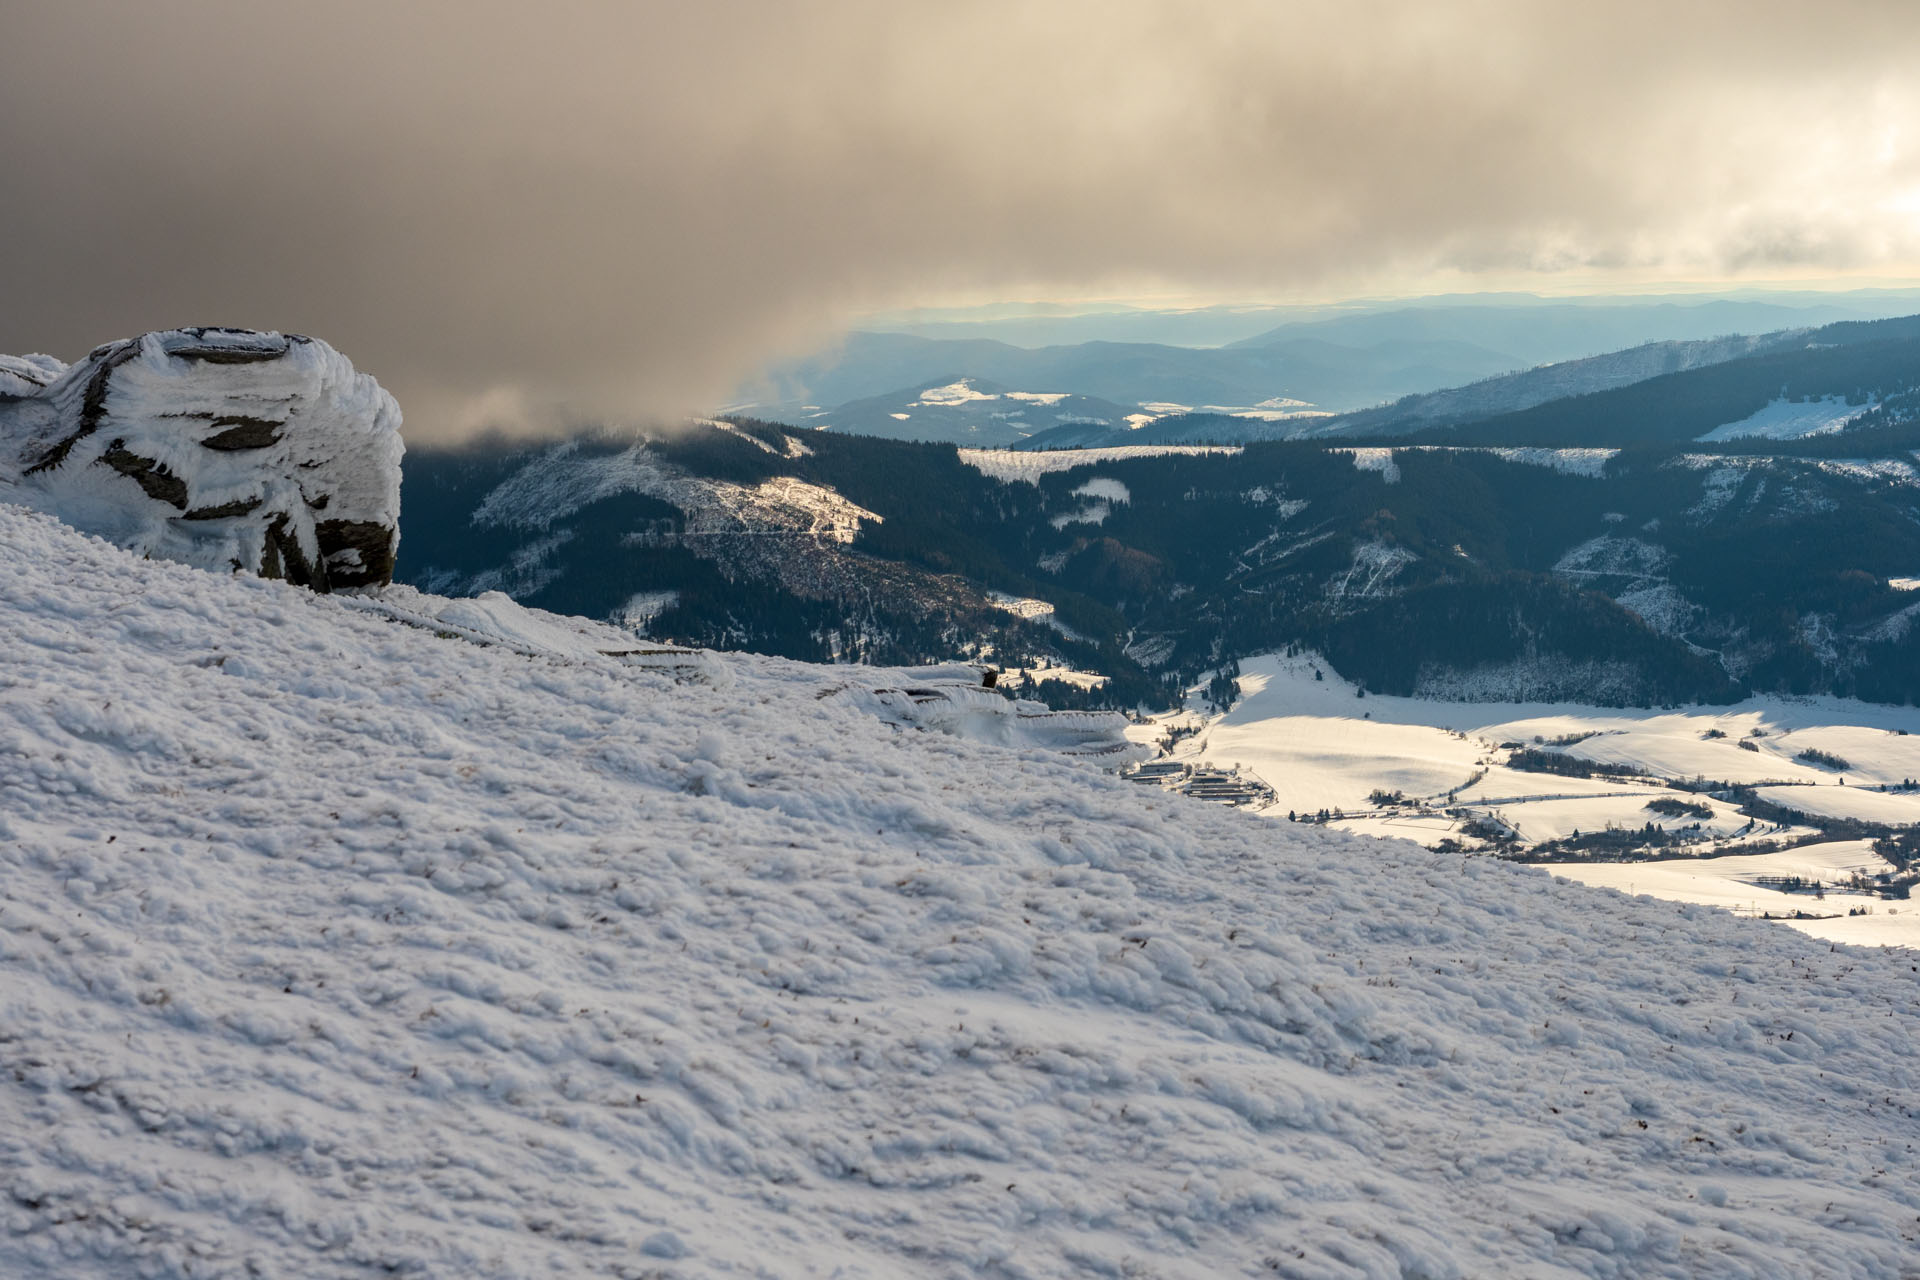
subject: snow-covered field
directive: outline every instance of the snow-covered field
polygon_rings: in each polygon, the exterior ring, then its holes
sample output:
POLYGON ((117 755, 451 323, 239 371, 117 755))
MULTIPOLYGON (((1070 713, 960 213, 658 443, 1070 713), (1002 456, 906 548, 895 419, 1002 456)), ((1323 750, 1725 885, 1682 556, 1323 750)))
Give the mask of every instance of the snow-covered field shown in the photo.
POLYGON ((1920 792, 1881 792, 1861 787, 1762 787, 1757 794, 1770 802, 1809 813, 1836 818, 1850 818, 1868 822, 1905 825, 1920 824, 1920 792))
MULTIPOLYGON (((1662 814, 1646 806, 1676 792, 1639 778, 1575 777, 1518 770, 1501 763, 1512 746, 1554 749, 1585 760, 1621 765, 1653 779, 1706 778, 1725 782, 1793 784, 1759 787, 1760 797, 1806 814, 1898 825, 1920 823, 1920 793, 1880 790, 1920 776, 1920 711, 1835 699, 1757 699, 1731 706, 1670 711, 1600 708, 1570 704, 1464 703, 1361 694, 1316 655, 1254 657, 1242 663, 1241 697, 1232 710, 1174 746, 1174 759, 1244 767, 1274 789, 1278 801, 1266 815, 1340 813, 1331 825, 1367 835, 1404 837, 1430 845, 1460 837, 1468 820, 1491 817, 1529 845, 1607 829, 1657 826, 1684 832, 1691 853, 1815 837, 1812 827, 1752 822, 1724 799, 1690 794, 1681 798, 1713 811, 1711 818, 1662 814), (1376 804, 1375 792, 1399 792, 1429 811, 1376 804), (1809 748, 1846 762, 1847 772, 1797 758, 1809 748)), ((1745 862, 1775 858, 1782 869, 1764 873, 1791 877, 1801 849, 1704 861, 1667 883, 1670 897, 1702 903, 1751 902, 1745 862), (1691 897, 1672 887, 1683 883, 1700 889, 1691 897)), ((1870 939, 1920 947, 1920 909, 1903 916, 1877 919, 1870 939)), ((1616 871, 1588 865, 1553 870, 1620 888, 1616 871)), ((1131 730, 1137 741, 1152 742, 1165 728, 1159 722, 1131 730)), ((1871 852, 1874 872, 1890 867, 1871 852)))
POLYGON ((1241 446, 1142 445, 1079 449, 1020 451, 1009 450, 963 449, 958 451, 961 461, 990 477, 1006 483, 1021 481, 1037 483, 1040 475, 1118 461, 1173 455, 1240 454, 1241 446))
POLYGON ((1826 888, 1819 896, 1803 891, 1787 891, 1766 882, 1792 877, 1828 885, 1841 885, 1857 873, 1868 874, 1885 866, 1865 840, 1809 844, 1782 853, 1627 863, 1556 864, 1549 870, 1568 879, 1673 901, 1708 904, 1751 917, 1811 915, 1819 918, 1793 920, 1794 925, 1815 937, 1862 945, 1914 946, 1920 935, 1914 923, 1920 915, 1920 902, 1881 900, 1869 894, 1826 888))
POLYGON ((735 656, 656 667, 595 651, 592 634, 550 618, 570 649, 552 653, 497 600, 469 612, 514 644, 396 620, 430 598, 389 607, 133 558, 36 515, 0 508, 0 1276, 699 1275, 1876 1276, 1912 1268, 1920 1194, 1915 976, 1904 954, 1850 951, 1704 909, 1588 890, 1522 867, 1285 825, 1140 788, 1048 750, 1000 748, 886 724, 862 673, 735 656))
POLYGON ((1182 750, 1252 767, 1297 808, 1360 808, 1376 787, 1424 797, 1459 790, 1462 798, 1544 786, 1595 795, 1622 789, 1612 780, 1558 777, 1492 767, 1486 780, 1469 789, 1463 785, 1489 759, 1486 744, 1533 744, 1587 734, 1560 749, 1589 760, 1630 765, 1661 776, 1747 782, 1790 782, 1837 786, 1841 779, 1878 786, 1920 776, 1920 710, 1829 698, 1759 698, 1723 707, 1699 707, 1672 711, 1545 703, 1461 702, 1362 694, 1314 654, 1261 656, 1243 661, 1239 702, 1182 750), (1851 766, 1848 774, 1795 759, 1809 747, 1839 756, 1851 766))
POLYGON ((1722 425, 1698 437, 1702 443, 1744 438, 1795 439, 1842 430, 1849 423, 1875 408, 1873 403, 1849 404, 1844 397, 1830 396, 1816 400, 1796 401, 1776 399, 1745 419, 1722 425))
POLYGON ((1386 483, 1397 483, 1402 477, 1395 455, 1413 452, 1485 453, 1518 464, 1541 467, 1567 474, 1597 479, 1605 476, 1607 466, 1620 451, 1616 448, 1562 448, 1409 445, 1397 447, 1353 447, 1328 449, 1334 453, 1345 453, 1352 457, 1356 470, 1379 472, 1386 483))

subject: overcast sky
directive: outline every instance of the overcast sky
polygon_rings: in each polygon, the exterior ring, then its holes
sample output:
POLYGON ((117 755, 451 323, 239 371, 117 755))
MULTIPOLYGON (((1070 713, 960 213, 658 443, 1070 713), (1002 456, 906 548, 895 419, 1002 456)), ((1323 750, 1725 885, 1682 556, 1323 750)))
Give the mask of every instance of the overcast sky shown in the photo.
POLYGON ((440 439, 482 426, 670 416, 711 406, 767 359, 813 348, 862 311, 985 299, 1137 296, 1285 300, 1482 287, 1644 289, 1661 282, 1920 277, 1920 3, 1894 2, 1281 3, 1198 0, 1178 4, 640 3, 89 3, 13 0, 0 35, 0 350, 77 357, 98 342, 155 327, 222 322, 324 336, 400 395, 413 440, 440 439))

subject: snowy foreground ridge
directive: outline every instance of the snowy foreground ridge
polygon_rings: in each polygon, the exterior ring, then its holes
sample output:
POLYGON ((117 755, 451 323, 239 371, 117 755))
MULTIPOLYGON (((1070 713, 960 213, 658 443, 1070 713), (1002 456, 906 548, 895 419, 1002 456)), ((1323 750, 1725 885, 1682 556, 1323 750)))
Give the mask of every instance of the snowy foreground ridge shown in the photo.
POLYGON ((34 514, 0 504, 0 1276, 1263 1276, 1903 1276, 1920 1265, 1916 969, 1910 953, 1852 951, 1690 907, 1581 888, 1511 865, 1276 823, 1129 785, 1052 751, 998 747, 888 724, 832 670, 737 656, 658 670, 594 651, 473 643, 496 623, 477 605, 442 635, 357 601, 135 557, 34 514))

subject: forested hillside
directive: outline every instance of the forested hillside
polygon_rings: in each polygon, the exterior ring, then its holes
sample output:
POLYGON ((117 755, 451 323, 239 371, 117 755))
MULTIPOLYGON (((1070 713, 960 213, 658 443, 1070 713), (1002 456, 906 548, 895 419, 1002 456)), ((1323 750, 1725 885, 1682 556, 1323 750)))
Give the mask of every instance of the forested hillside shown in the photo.
POLYGON ((502 589, 540 607, 625 620, 657 637, 827 660, 921 661, 972 655, 1023 667, 1041 659, 1109 676, 1105 690, 1054 696, 1162 706, 1174 687, 1236 656, 1306 643, 1374 691, 1473 697, 1492 691, 1623 704, 1733 699, 1745 691, 1834 692, 1893 702, 1920 698, 1920 598, 1903 586, 1920 575, 1920 478, 1910 454, 1889 445, 1878 457, 1832 456, 1911 431, 1892 399, 1856 429, 1800 440, 1607 448, 1451 447, 1349 448, 1317 442, 1262 442, 1231 451, 1165 450, 1008 454, 850 437, 749 422, 695 427, 645 441, 587 440, 529 450, 409 455, 401 577, 438 590, 502 589))

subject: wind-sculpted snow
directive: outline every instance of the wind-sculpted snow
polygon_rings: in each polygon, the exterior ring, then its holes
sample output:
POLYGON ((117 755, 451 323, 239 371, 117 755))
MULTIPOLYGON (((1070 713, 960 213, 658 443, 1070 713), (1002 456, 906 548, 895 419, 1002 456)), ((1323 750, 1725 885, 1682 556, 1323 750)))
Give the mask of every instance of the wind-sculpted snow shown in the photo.
POLYGON ((1096 758, 1115 766, 1145 758, 1151 751, 1125 739, 1126 716, 1110 711, 1051 711, 1043 703, 1009 699, 981 686, 980 680, 930 680, 917 669, 866 669, 861 677, 829 696, 842 698, 890 724, 930 730, 1000 746, 1049 748, 1070 755, 1096 758))
POLYGON ((39 516, 0 505, 0 1276, 670 1276, 1899 1276, 1916 1258, 1916 981, 1910 955, 1842 950, 1702 909, 1584 889, 1523 868, 1280 824, 1125 783, 1051 751, 999 748, 883 723, 830 670, 740 656, 714 660, 732 679, 678 678, 592 651, 563 657, 441 635, 279 583, 142 561, 39 516))
POLYGON ((130 550, 217 570, 241 569, 322 589, 386 583, 391 577, 397 543, 400 494, 400 413, 393 398, 324 342, 296 335, 213 328, 170 330, 101 346, 70 369, 49 357, 0 357, 0 497, 35 506, 130 550))
POLYGON ((0 354, 0 397, 24 398, 38 395, 50 383, 68 368, 64 362, 47 355, 12 356, 0 354))

